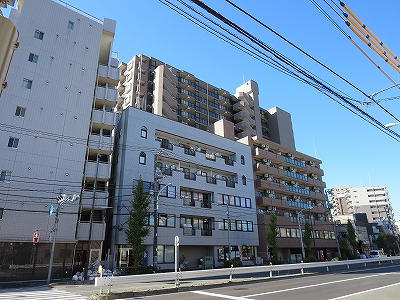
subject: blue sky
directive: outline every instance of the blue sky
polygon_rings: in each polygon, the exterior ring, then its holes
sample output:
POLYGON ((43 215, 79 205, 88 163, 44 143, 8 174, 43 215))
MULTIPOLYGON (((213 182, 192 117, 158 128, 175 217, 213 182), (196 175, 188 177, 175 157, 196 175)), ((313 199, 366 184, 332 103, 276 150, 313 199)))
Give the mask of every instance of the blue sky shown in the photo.
MULTIPOLYGON (((345 185, 355 186, 387 186, 395 214, 396 221, 400 219, 399 143, 315 89, 288 76, 258 61, 200 28, 157 0, 136 1, 126 0, 111 3, 103 0, 89 1, 67 0, 69 4, 100 19, 108 18, 117 20, 117 29, 113 48, 118 54, 120 61, 127 62, 135 55, 140 53, 154 57, 177 68, 183 69, 216 86, 234 93, 237 86, 252 78, 259 84, 261 106, 266 109, 277 106, 291 114, 297 151, 317 157, 323 161, 322 167, 325 172, 324 180, 328 188, 345 185)), ((330 68, 367 94, 378 92, 394 85, 309 1, 287 0, 231 0, 236 4, 292 42, 316 59, 330 68)), ((352 98, 361 101, 367 100, 364 95, 320 66, 261 26, 236 10, 224 1, 204 0, 204 2, 276 50, 352 98)), ((400 4, 399 0, 345 0, 345 4, 396 54, 400 55, 400 46, 398 42, 398 15, 400 4)), ((351 32, 337 14, 322 1, 318 1, 321 6, 396 82, 400 82, 399 75, 351 32)), ((394 122, 392 117, 375 104, 363 108, 383 124, 394 122)), ((400 99, 378 102, 396 117, 400 119, 400 99)), ((375 96, 376 100, 398 96, 400 92, 396 87, 375 96)), ((338 4, 337 0, 326 0, 331 5, 338 4)), ((400 125, 391 129, 400 134, 400 125)), ((181 7, 177 0, 168 0, 181 7)))

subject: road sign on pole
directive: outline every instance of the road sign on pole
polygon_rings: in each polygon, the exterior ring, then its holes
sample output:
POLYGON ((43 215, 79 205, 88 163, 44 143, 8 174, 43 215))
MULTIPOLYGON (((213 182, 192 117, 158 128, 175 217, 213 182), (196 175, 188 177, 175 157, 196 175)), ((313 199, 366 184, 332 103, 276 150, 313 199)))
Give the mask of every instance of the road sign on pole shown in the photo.
POLYGON ((40 235, 38 231, 35 231, 33 235, 33 243, 38 243, 39 241, 39 239, 40 235))

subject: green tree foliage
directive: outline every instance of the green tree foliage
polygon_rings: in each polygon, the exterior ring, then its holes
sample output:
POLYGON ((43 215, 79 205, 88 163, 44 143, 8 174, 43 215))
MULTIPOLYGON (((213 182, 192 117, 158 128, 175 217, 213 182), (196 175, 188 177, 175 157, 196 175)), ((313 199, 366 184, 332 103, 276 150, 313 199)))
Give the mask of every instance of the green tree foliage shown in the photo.
POLYGON ((146 227, 149 210, 150 199, 144 192, 142 179, 140 178, 134 192, 133 198, 131 202, 131 209, 129 213, 128 227, 125 231, 127 243, 132 247, 131 255, 130 257, 133 267, 137 267, 142 259, 143 255, 143 248, 142 244, 145 237, 149 235, 150 229, 147 225, 146 227))
POLYGON ((355 229, 351 221, 349 220, 348 219, 347 226, 347 239, 351 247, 350 250, 352 251, 353 257, 353 258, 356 257, 357 249, 358 245, 356 233, 355 229))
POLYGON ((305 227, 303 237, 303 242, 305 246, 306 244, 307 256, 307 257, 311 257, 312 255, 311 250, 311 246, 313 241, 312 234, 312 228, 309 222, 307 221, 306 220, 305 227))
POLYGON ((277 217, 276 215, 272 213, 270 217, 269 229, 267 231, 266 238, 269 246, 271 250, 272 257, 271 260, 273 261, 277 261, 278 252, 277 241, 277 237, 279 233, 278 230, 277 221, 277 217))
POLYGON ((397 253, 399 251, 397 247, 398 243, 396 236, 390 234, 386 234, 384 230, 381 227, 381 232, 379 236, 375 241, 376 245, 377 243, 378 248, 383 248, 385 253, 388 255, 393 255, 397 253))

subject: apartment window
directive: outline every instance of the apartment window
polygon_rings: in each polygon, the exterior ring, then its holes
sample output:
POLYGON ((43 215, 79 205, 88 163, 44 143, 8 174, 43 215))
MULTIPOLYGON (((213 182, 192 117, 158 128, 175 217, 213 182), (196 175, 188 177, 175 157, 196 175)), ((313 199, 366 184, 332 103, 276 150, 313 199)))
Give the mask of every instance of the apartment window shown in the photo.
POLYGON ((242 178, 242 183, 243 185, 247 185, 247 181, 246 176, 243 175, 242 178))
POLYGON ((245 165, 245 159, 244 155, 241 155, 241 164, 244 165, 245 165))
POLYGON ((174 246, 166 245, 157 245, 157 254, 158 252, 157 259, 158 263, 170 263, 174 262, 175 253, 174 250, 174 246))
POLYGON ((35 30, 34 37, 38 39, 43 40, 43 37, 44 33, 38 30, 35 30))
POLYGON ((4 208, 0 208, 0 220, 3 219, 4 208))
POLYGON ((31 53, 30 54, 28 60, 29 61, 35 63, 37 63, 38 59, 38 55, 31 53))
POLYGON ((17 116, 24 117, 25 115, 26 108, 25 107, 17 106, 15 114, 17 116))
POLYGON ((18 147, 19 139, 14 137, 10 137, 8 143, 8 147, 15 148, 17 148, 18 147))
POLYGON ((176 186, 171 186, 163 184, 160 184, 159 186, 159 190, 160 196, 170 198, 176 198, 176 186))
POLYGON ((67 27, 69 29, 73 30, 74 28, 74 22, 70 21, 69 20, 67 27))
POLYGON ((146 138, 147 140, 147 129, 144 125, 141 129, 141 136, 142 138, 146 138))
POLYGON ((24 88, 31 89, 32 84, 32 80, 31 80, 24 78, 23 80, 22 87, 24 88))
POLYGON ((10 181, 12 172, 10 171, 2 170, 0 174, 0 181, 10 181))
POLYGON ((139 164, 141 164, 145 165, 146 163, 146 154, 144 152, 140 152, 139 159, 139 164))

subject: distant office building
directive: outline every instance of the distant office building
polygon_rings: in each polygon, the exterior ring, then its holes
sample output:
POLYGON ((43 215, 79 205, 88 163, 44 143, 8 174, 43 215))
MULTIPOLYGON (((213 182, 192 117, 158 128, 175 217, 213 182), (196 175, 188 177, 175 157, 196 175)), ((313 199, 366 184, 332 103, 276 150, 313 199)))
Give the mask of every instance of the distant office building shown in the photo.
MULTIPOLYGON (((108 185, 110 176, 115 118, 114 108, 117 98, 117 86, 119 77, 118 60, 111 51, 116 25, 115 21, 108 19, 100 20, 62 2, 45 0, 18 1, 17 9, 12 9, 8 21, 12 21, 19 33, 20 49, 14 53, 7 77, 8 88, 2 93, 0 104, 1 131, 0 136, 0 216, 1 220, 0 235, 0 256, 3 269, 13 274, 4 278, 16 280, 45 278, 48 270, 51 247, 55 232, 55 216, 58 194, 63 193, 69 196, 76 194, 80 196, 80 203, 66 203, 60 212, 54 259, 53 276, 70 276, 71 271, 77 271, 101 255, 106 226, 104 218, 109 196, 108 185), (40 239, 34 243, 33 236, 37 231, 40 239), (51 207, 54 213, 50 217, 51 207)), ((14 37, 0 42, 0 48, 15 40, 15 30, 14 37)))
MULTIPOLYGON (((323 172, 320 168, 320 160, 296 151, 290 114, 276 107, 267 110, 260 107, 258 96, 259 92, 257 83, 251 80, 238 87, 234 95, 199 79, 189 72, 170 66, 154 58, 141 55, 136 55, 127 63, 120 63, 121 80, 118 86, 119 95, 118 108, 120 112, 132 106, 142 110, 248 145, 252 150, 254 193, 257 200, 257 215, 260 246, 258 252, 259 257, 269 258, 270 249, 266 242, 266 233, 268 229, 270 215, 275 213, 278 217, 279 234, 278 239, 279 256, 275 258, 286 262, 302 261, 299 224, 303 227, 306 221, 312 224, 314 241, 311 255, 317 256, 322 260, 333 257, 336 245, 333 227, 330 221, 324 192, 325 184, 322 180, 323 172), (226 120, 223 124, 218 124, 217 120, 226 120)), ((238 160, 236 167, 238 171, 242 167, 238 160)))
POLYGON ((388 233, 393 233, 395 229, 394 226, 394 213, 386 187, 379 186, 367 187, 361 187, 357 188, 349 186, 344 186, 340 187, 335 187, 330 190, 331 197, 333 205, 333 214, 336 215, 350 214, 365 213, 369 223, 376 223, 380 226, 383 226, 388 233))

